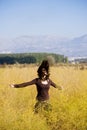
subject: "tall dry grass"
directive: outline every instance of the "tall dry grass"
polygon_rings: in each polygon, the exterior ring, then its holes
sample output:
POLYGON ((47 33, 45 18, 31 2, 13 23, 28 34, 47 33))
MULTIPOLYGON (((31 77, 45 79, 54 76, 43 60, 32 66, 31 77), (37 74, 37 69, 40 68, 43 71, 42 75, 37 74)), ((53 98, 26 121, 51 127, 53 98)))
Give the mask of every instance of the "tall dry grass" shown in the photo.
POLYGON ((36 89, 35 85, 30 86, 25 88, 15 89, 17 88, 11 88, 10 89, 9 84, 14 83, 19 83, 29 81, 37 77, 37 66, 26 66, 22 68, 14 66, 10 68, 9 67, 1 68, 0 69, 0 130, 25 130, 23 129, 30 130, 87 130, 87 70, 83 69, 85 70, 76 69, 73 67, 66 66, 52 67, 50 69, 50 73, 51 73, 50 77, 56 84, 61 85, 65 88, 61 91, 52 87, 51 86, 50 93, 50 103, 52 104, 52 108, 53 108, 52 112, 43 112, 38 114, 34 114, 33 110, 35 102, 36 102, 35 98, 36 94, 36 89))

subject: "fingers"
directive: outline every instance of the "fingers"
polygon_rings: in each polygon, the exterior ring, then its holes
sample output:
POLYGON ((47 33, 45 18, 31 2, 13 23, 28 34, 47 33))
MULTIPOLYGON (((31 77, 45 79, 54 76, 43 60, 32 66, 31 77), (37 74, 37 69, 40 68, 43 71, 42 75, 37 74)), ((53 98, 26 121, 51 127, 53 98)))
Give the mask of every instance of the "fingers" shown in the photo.
POLYGON ((14 84, 11 84, 10 87, 15 88, 14 84))
POLYGON ((62 86, 58 86, 60 87, 57 89, 62 90, 62 86))
POLYGON ((59 91, 60 90, 64 90, 64 87, 62 86, 58 86, 59 91))
POLYGON ((62 91, 64 88, 62 85, 61 87, 62 91))

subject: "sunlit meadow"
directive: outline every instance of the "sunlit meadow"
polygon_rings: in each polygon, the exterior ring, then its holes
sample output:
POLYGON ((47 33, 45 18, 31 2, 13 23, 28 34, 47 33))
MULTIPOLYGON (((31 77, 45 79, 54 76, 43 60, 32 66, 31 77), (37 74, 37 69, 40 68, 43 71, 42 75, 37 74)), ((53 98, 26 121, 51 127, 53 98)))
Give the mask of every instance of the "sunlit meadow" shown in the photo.
POLYGON ((20 83, 24 82, 29 81, 37 77, 37 70, 38 66, 32 65, 34 66, 28 65, 24 66, 26 67, 16 66, 14 65, 9 67, 10 66, 1 67, 0 70, 0 130, 51 130, 87 130, 87 69, 80 69, 80 67, 64 65, 60 66, 54 66, 50 68, 50 78, 57 84, 63 86, 63 90, 59 90, 55 88, 51 87, 50 91, 50 102, 52 105, 52 112, 45 112, 43 111, 37 114, 34 113, 34 105, 36 101, 35 96, 36 98, 36 89, 35 85, 30 86, 23 88, 18 88, 20 89, 15 88, 11 88, 9 85, 13 83, 20 83))

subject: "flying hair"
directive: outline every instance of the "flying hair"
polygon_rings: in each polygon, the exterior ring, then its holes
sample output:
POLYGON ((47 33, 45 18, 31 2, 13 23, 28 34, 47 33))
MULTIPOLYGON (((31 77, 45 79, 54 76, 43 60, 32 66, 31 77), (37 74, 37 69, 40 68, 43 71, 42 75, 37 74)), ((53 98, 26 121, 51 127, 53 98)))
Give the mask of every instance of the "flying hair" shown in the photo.
POLYGON ((46 70, 47 74, 47 78, 49 78, 49 64, 48 60, 43 60, 37 71, 38 73, 39 78, 43 77, 42 76, 42 69, 44 68, 46 70))

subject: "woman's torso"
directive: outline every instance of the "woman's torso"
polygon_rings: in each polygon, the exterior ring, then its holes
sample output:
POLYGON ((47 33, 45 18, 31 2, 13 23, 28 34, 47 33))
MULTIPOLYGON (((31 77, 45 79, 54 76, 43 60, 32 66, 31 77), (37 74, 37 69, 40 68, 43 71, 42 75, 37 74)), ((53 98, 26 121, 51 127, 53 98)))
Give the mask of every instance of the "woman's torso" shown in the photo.
POLYGON ((36 80, 37 94, 37 98, 36 96, 37 100, 43 101, 46 100, 50 99, 49 98, 49 92, 50 84, 50 80, 48 79, 44 81, 43 81, 38 78, 36 80))

